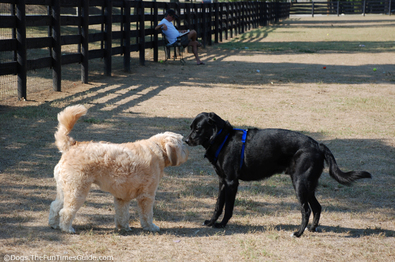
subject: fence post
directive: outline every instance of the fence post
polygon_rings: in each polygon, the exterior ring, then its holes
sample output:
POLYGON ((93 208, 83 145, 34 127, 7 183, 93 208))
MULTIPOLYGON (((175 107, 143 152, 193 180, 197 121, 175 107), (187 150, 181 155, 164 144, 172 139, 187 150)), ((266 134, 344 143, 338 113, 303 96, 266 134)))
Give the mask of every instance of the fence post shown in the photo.
POLYGON ((259 2, 261 6, 261 25, 263 26, 267 26, 267 19, 268 21, 267 14, 267 3, 265 2, 259 2))
POLYGON ((186 3, 185 17, 184 24, 186 24, 187 28, 194 29, 191 26, 192 22, 191 24, 191 6, 193 6, 189 3, 186 3))
POLYGON ((124 12, 123 17, 124 15, 124 21, 123 25, 124 33, 123 43, 124 51, 124 71, 126 72, 130 72, 130 34, 131 12, 130 13, 131 5, 131 4, 129 0, 127 0, 123 3, 125 3, 124 8, 124 12))
MULTIPOLYGON (((78 35, 82 36, 82 20, 81 15, 82 9, 82 5, 79 3, 76 9, 77 15, 76 13, 78 20, 78 35)), ((79 44, 78 42, 78 47, 77 51, 80 55, 81 53, 81 44, 82 40, 79 44)))
POLYGON ((219 29, 219 3, 217 2, 214 3, 215 17, 215 43, 218 43, 219 41, 219 32, 220 34, 219 29))
POLYGON ((111 76, 111 71, 112 53, 111 55, 112 47, 112 0, 106 0, 105 15, 105 55, 104 59, 105 67, 105 75, 107 76, 111 76))
POLYGON ((224 5, 225 10, 226 8, 225 15, 225 22, 226 26, 225 27, 225 40, 228 40, 228 36, 229 24, 229 3, 223 3, 224 5))
POLYGON ((61 42, 60 19, 60 1, 55 0, 55 1, 51 2, 53 3, 52 8, 52 13, 53 23, 52 25, 53 49, 52 65, 53 69, 53 90, 56 91, 61 91, 61 42))
POLYGON ((233 32, 234 16, 235 16, 234 13, 234 6, 233 2, 229 2, 227 3, 228 7, 228 11, 227 9, 228 15, 229 13, 231 14, 230 17, 230 26, 229 24, 230 28, 229 28, 230 30, 230 38, 233 38, 233 33, 235 32, 233 32), (231 9, 231 13, 230 11, 231 9))
POLYGON ((363 16, 365 16, 366 6, 366 0, 364 0, 363 2, 362 13, 363 11, 363 16))
POLYGON ((240 34, 241 30, 240 27, 241 21, 240 4, 237 2, 233 3, 235 4, 235 16, 236 14, 235 21, 235 31, 236 35, 240 34))
POLYGON ((139 59, 140 65, 144 65, 145 63, 145 32, 144 13, 144 2, 141 0, 139 0, 137 6, 138 6, 139 22, 140 27, 139 30, 140 34, 139 35, 139 43, 138 47, 139 51, 139 59))
POLYGON ((261 3, 257 1, 256 4, 256 11, 255 9, 256 15, 256 27, 259 27, 261 24, 261 14, 262 16, 261 9, 261 3))
MULTIPOLYGON (((52 17, 52 7, 53 6, 49 5, 47 7, 47 15, 48 17, 52 17)), ((52 37, 52 22, 48 27, 48 37, 52 37)), ((48 46, 49 56, 49 57, 53 57, 52 50, 52 44, 49 48, 48 46)))
POLYGON ((391 16, 391 4, 392 0, 389 0, 389 16, 391 16))
POLYGON ((27 74, 26 76, 27 68, 27 63, 26 40, 26 17, 25 4, 25 0, 19 0, 17 4, 17 52, 18 74, 18 99, 27 99, 27 93, 26 89, 27 85, 27 74))
POLYGON ((207 3, 208 10, 209 8, 208 15, 208 25, 207 23, 208 27, 208 43, 211 47, 212 43, 212 22, 213 24, 212 19, 213 14, 212 10, 212 6, 211 8, 212 4, 210 2, 208 5, 207 3))
MULTIPOLYGON (((198 10, 199 5, 195 4, 194 6, 193 4, 194 20, 193 18, 192 22, 194 26, 194 28, 197 32, 198 37, 201 37, 203 42, 203 38, 199 21, 199 14, 198 10)), ((204 45, 204 42, 203 43, 204 45)))
POLYGON ((240 8, 241 23, 240 24, 240 32, 242 35, 245 31, 245 23, 246 25, 245 18, 245 3, 243 2, 241 2, 239 6, 240 8))
POLYGON ((281 14, 280 13, 280 2, 274 2, 275 14, 275 23, 279 22, 281 14))
MULTIPOLYGON (((11 16, 16 17, 16 6, 15 4, 11 4, 11 16)), ((16 27, 15 27, 13 28, 12 29, 12 39, 16 39, 17 38, 16 35, 17 35, 16 32, 16 27)), ((17 61, 17 51, 16 48, 13 52, 14 61, 17 61)))
POLYGON ((312 1, 312 17, 314 17, 314 1, 312 1))
POLYGON ((224 3, 220 3, 219 6, 220 10, 218 19, 219 21, 220 28, 219 33, 219 41, 221 42, 223 41, 224 33, 224 22, 225 20, 224 15, 224 11, 225 5, 224 3))
POLYGON ((337 3, 337 16, 339 16, 340 6, 340 1, 338 0, 337 3))
POLYGON ((89 62, 89 56, 88 58, 89 50, 89 38, 88 40, 89 34, 89 0, 85 0, 83 1, 82 2, 82 8, 81 17, 82 21, 81 26, 81 54, 82 58, 81 65, 81 81, 84 83, 88 83, 88 78, 89 72, 88 68, 89 62))
MULTIPOLYGON (((158 62, 158 46, 159 48, 158 39, 158 33, 156 30, 154 33, 154 62, 158 62)), ((159 24, 158 17, 158 4, 156 0, 154 0, 154 27, 159 24)))
POLYGON ((203 46, 205 47, 207 43, 207 32, 206 15, 206 5, 204 2, 202 5, 202 34, 203 46))

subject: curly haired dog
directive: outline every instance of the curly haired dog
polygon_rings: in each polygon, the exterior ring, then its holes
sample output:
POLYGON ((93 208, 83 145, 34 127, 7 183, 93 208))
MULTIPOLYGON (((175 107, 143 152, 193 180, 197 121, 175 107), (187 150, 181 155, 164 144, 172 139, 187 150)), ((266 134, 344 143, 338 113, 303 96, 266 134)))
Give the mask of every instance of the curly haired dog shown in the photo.
POLYGON ((153 223, 153 205, 157 188, 160 180, 164 174, 164 168, 168 166, 178 166, 187 160, 189 152, 182 140, 182 136, 176 133, 168 132, 157 134, 148 139, 139 141, 120 144, 116 144, 104 142, 78 142, 68 136, 77 120, 88 111, 83 105, 75 105, 66 108, 58 114, 59 125, 55 135, 56 145, 62 153, 62 157, 54 169, 54 175, 57 185, 57 197, 50 205, 49 224, 52 228, 60 228, 63 232, 76 233, 71 224, 76 213, 83 204, 90 189, 92 182, 96 184, 104 191, 110 192, 114 197, 115 213, 115 223, 117 228, 129 231, 129 205, 132 199, 137 199, 141 225, 144 230, 159 231, 159 227, 153 223))

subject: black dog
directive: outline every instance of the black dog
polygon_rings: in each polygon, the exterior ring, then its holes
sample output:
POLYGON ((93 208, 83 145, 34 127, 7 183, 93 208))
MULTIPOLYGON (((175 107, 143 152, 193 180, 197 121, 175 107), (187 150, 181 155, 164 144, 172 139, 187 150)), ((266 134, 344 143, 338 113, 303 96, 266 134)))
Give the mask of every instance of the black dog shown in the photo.
POLYGON ((212 219, 204 221, 205 225, 220 228, 224 228, 232 216, 239 180, 248 181, 260 180, 283 172, 290 175, 299 201, 301 205, 302 221, 299 230, 292 235, 300 238, 307 226, 311 212, 313 210, 313 223, 308 230, 315 231, 320 219, 321 207, 315 196, 315 190, 324 167, 324 160, 328 163, 330 176, 343 185, 349 185, 357 179, 366 178, 371 178, 371 174, 364 171, 352 171, 345 173, 340 170, 330 150, 324 145, 307 136, 297 132, 281 129, 250 129, 246 130, 234 129, 229 122, 225 121, 214 113, 200 113, 193 121, 191 125, 191 132, 185 142, 191 146, 202 145, 206 150, 205 157, 212 163, 219 178, 219 193, 212 219), (216 223, 223 210, 225 204, 225 212, 222 222, 216 223))

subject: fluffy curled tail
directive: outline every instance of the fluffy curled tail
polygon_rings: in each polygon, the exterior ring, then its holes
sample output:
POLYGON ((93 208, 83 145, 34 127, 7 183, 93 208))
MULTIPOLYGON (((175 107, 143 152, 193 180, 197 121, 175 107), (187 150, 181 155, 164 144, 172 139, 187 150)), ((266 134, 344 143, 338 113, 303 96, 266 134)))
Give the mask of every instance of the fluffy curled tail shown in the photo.
POLYGON ((320 147, 325 156, 325 159, 329 167, 329 173, 331 177, 341 184, 346 185, 351 185, 355 180, 365 178, 372 178, 371 174, 365 171, 356 171, 344 172, 340 170, 333 155, 329 149, 329 148, 324 145, 325 144, 320 144, 320 147))
POLYGON ((58 125, 57 130, 55 134, 55 143, 58 148, 60 152, 64 152, 68 151, 71 146, 75 143, 74 139, 68 136, 72 129, 75 124, 79 118, 87 113, 87 109, 82 105, 73 105, 75 106, 70 106, 66 108, 61 112, 57 116, 59 124, 58 125))

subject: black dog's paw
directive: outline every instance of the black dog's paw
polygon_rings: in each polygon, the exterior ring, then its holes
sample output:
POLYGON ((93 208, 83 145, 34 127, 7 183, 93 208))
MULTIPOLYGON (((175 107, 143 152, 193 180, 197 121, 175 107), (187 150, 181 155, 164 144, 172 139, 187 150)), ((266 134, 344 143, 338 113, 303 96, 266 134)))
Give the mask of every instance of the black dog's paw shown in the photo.
POLYGON ((207 226, 211 226, 214 225, 215 221, 209 220, 205 220, 203 224, 203 225, 207 226))
POLYGON ((295 238, 296 237, 298 238, 302 235, 303 231, 302 233, 296 232, 295 232, 291 234, 291 237, 295 238))
POLYGON ((213 228, 223 228, 227 225, 225 225, 221 223, 215 223, 213 226, 213 228))

